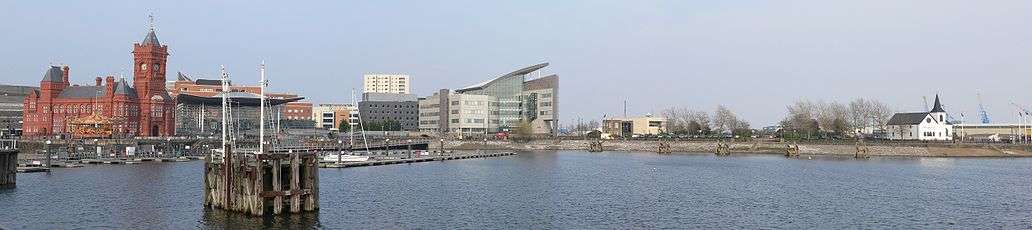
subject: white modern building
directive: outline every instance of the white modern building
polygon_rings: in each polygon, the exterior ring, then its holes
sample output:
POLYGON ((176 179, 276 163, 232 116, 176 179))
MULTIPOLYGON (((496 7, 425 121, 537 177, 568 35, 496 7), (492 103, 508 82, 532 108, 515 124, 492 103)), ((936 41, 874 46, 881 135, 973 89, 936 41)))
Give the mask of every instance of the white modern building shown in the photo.
POLYGON ((946 141, 953 140, 954 133, 952 124, 947 120, 948 115, 941 105, 937 94, 932 111, 927 112, 905 113, 900 113, 894 114, 886 124, 886 132, 887 138, 895 140, 911 140, 934 141, 946 141))
POLYGON ((409 75, 401 74, 363 74, 363 93, 386 93, 409 94, 410 92, 411 84, 409 75))
POLYGON ((315 127, 318 128, 333 130, 338 130, 340 124, 346 120, 350 124, 357 125, 358 109, 354 105, 348 104, 319 104, 312 107, 312 120, 315 121, 315 127))

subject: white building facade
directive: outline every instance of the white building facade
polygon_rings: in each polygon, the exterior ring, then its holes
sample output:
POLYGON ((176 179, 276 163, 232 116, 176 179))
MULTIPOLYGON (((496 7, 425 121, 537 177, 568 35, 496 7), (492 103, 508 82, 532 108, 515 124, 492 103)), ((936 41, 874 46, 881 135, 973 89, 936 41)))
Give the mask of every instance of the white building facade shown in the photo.
POLYGON ((409 75, 401 74, 363 74, 363 93, 385 93, 408 94, 410 93, 411 84, 409 75))

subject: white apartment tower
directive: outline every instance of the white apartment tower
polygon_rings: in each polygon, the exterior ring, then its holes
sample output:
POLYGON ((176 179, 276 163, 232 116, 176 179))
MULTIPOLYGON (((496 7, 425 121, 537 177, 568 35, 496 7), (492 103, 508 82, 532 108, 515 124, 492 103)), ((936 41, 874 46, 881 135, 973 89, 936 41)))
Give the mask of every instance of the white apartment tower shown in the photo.
POLYGON ((364 74, 363 79, 364 79, 363 90, 364 93, 387 93, 410 94, 410 76, 403 74, 364 74))

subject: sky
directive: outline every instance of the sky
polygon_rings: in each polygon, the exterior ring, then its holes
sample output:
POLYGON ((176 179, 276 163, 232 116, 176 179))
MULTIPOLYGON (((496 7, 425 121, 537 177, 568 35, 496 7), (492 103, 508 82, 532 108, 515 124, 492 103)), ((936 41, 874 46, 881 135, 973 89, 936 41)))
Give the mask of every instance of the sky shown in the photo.
POLYGON ((517 1, 100 1, 0 1, 0 84, 37 85, 49 64, 69 64, 73 83, 90 84, 96 75, 130 75, 132 43, 142 41, 149 27, 148 15, 154 14, 158 39, 169 47, 168 80, 178 71, 197 77, 217 78, 220 65, 225 65, 237 84, 258 81, 258 63, 266 61, 272 90, 298 93, 316 103, 349 103, 351 88, 360 91, 362 73, 409 73, 414 93, 425 97, 439 89, 463 87, 544 61, 552 64, 541 73, 560 75, 559 112, 562 123, 622 115, 625 100, 629 115, 659 114, 664 108, 675 106, 710 111, 723 104, 756 127, 771 125, 784 118, 787 105, 799 99, 844 103, 859 97, 879 100, 902 112, 924 111, 924 96, 930 102, 937 93, 953 116, 963 112, 968 122, 976 120, 979 93, 994 122, 1018 121, 1015 103, 1032 108, 1032 29, 1032 1, 886 0, 840 1, 803 0, 765 1, 752 0, 730 1, 610 1, 606 0, 562 1, 527 0, 517 1))

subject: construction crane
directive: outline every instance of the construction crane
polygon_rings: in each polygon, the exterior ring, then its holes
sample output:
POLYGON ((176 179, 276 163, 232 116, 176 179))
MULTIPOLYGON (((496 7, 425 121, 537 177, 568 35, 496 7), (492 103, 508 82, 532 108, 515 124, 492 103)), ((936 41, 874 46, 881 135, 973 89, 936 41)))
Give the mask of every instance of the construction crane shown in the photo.
POLYGON ((978 111, 982 124, 987 124, 991 123, 991 120, 988 113, 987 112, 981 98, 980 93, 976 94, 979 105, 979 111, 978 111))

